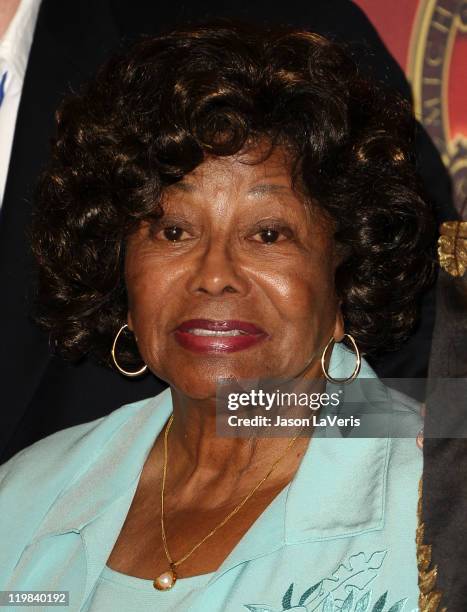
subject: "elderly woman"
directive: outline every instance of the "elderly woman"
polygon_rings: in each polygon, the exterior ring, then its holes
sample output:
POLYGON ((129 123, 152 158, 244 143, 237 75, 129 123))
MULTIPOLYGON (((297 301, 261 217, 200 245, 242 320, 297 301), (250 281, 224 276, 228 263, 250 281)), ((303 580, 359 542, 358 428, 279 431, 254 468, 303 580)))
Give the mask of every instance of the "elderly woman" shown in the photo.
MULTIPOLYGON (((51 163, 41 182, 33 243, 40 270, 41 318, 57 351, 73 359, 89 352, 130 376, 148 370, 170 384, 159 396, 124 407, 103 418, 59 432, 22 451, 1 468, 0 589, 7 590, 69 591, 71 610, 247 610, 413 611, 418 599, 415 539, 417 494, 422 458, 413 439, 322 437, 229 437, 216 434, 216 393, 219 380, 321 380, 376 378, 361 354, 395 347, 407 337, 416 320, 418 297, 431 278, 432 219, 430 209, 421 196, 412 158, 414 121, 406 103, 363 78, 345 51, 334 43, 311 33, 253 31, 233 26, 203 27, 147 40, 107 65, 83 93, 67 100, 58 114, 58 132, 51 163)), ((392 392, 394 408, 417 421, 413 408, 392 392)))

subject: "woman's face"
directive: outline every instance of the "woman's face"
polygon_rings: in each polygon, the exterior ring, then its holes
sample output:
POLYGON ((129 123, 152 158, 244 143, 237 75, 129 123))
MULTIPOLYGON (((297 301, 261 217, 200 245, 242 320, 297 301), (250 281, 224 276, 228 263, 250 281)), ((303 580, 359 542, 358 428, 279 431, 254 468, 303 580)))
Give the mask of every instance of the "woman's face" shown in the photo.
POLYGON ((128 324, 135 334, 141 356, 152 372, 186 395, 199 399, 215 397, 217 379, 291 378, 299 375, 320 376, 320 355, 330 337, 341 338, 343 333, 341 316, 334 286, 334 272, 338 262, 331 228, 317 209, 309 209, 300 195, 292 189, 289 164, 283 149, 277 147, 266 161, 252 164, 253 154, 209 159, 164 192, 164 215, 157 225, 145 223, 128 239, 125 272, 129 303, 128 324))

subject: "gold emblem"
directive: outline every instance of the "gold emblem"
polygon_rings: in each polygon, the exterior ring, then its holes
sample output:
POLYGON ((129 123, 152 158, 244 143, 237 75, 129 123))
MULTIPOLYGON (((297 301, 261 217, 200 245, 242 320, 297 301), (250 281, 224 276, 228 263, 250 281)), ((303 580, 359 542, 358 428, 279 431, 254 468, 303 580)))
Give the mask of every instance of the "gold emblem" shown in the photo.
POLYGON ((448 98, 449 78, 456 38, 467 35, 467 0, 420 0, 414 27, 412 31, 409 53, 408 74, 413 89, 416 114, 437 147, 453 181, 454 199, 457 210, 461 211, 467 196, 467 137, 463 134, 452 134, 450 117, 454 111, 454 105, 449 111, 448 98))
POLYGON ((441 235, 438 241, 438 254, 441 267, 454 277, 462 277, 467 269, 467 222, 450 221, 442 224, 440 230, 441 235))

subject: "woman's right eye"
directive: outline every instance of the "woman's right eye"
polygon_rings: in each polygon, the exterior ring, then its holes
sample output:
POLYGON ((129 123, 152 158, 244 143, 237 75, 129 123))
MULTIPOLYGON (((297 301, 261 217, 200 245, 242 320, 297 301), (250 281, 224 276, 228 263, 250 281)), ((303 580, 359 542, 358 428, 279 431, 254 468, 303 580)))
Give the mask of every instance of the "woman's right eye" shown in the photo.
POLYGON ((172 242, 180 242, 189 239, 189 234, 182 228, 178 226, 168 226, 170 227, 165 227, 157 232, 156 237, 160 237, 160 239, 172 242))

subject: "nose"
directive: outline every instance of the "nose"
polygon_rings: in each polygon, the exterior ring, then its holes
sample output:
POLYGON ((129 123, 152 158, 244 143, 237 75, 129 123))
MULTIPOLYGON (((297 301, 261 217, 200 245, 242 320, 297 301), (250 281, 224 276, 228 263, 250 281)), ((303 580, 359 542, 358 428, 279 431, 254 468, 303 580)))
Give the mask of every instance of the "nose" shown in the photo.
POLYGON ((211 240, 205 247, 194 264, 188 285, 189 293, 196 294, 205 294, 216 297, 232 294, 245 295, 248 290, 248 281, 242 273, 241 267, 238 260, 238 257, 229 246, 228 241, 224 239, 211 240))

